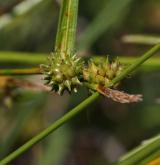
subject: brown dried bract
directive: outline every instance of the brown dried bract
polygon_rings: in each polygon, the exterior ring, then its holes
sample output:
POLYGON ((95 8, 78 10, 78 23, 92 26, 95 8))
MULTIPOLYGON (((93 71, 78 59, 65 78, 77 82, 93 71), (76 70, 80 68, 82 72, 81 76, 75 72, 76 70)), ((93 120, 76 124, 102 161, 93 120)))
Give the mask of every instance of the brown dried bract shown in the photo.
POLYGON ((97 89, 98 92, 107 97, 110 98, 115 101, 121 103, 130 103, 142 101, 142 95, 138 94, 136 95, 128 94, 124 92, 108 88, 103 87, 99 85, 97 89))

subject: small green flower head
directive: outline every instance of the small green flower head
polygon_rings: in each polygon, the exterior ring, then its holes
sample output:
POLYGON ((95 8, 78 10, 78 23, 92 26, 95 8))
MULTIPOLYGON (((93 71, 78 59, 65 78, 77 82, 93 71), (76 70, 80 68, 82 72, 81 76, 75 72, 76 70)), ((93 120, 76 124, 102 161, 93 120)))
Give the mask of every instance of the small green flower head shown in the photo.
MULTIPOLYGON (((108 57, 104 60, 96 62, 92 60, 91 59, 88 63, 88 65, 83 71, 83 77, 86 82, 93 85, 101 85, 105 87, 107 87, 114 78, 121 73, 122 69, 122 67, 119 62, 118 60, 113 61, 115 62, 109 63, 108 57)), ((116 83, 115 87, 117 85, 116 83)))
POLYGON ((59 53, 53 53, 49 58, 49 60, 48 65, 40 65, 43 67, 41 67, 45 75, 46 84, 50 85, 53 91, 57 92, 60 94, 62 94, 66 89, 69 93, 70 92, 73 90, 75 92, 77 92, 77 86, 81 85, 80 79, 81 79, 82 72, 83 62, 81 62, 80 58, 77 58, 76 55, 59 55, 59 53))

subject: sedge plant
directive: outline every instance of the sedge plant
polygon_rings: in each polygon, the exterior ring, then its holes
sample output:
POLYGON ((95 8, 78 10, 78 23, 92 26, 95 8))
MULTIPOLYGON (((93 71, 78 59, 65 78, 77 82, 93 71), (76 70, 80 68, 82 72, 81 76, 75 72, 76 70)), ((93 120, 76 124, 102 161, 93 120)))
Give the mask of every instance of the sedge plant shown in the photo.
MULTIPOLYGON (((160 50, 160 44, 155 46, 145 53, 138 59, 133 62, 131 66, 125 67, 117 60, 110 62, 107 56, 103 61, 96 62, 92 59, 89 59, 87 62, 83 59, 77 56, 77 53, 75 47, 76 32, 77 22, 78 4, 78 0, 63 0, 62 3, 60 13, 57 33, 55 45, 53 53, 48 57, 48 61, 46 64, 42 64, 39 71, 35 69, 29 70, 31 74, 36 72, 39 73, 43 73, 46 85, 50 87, 52 91, 56 92, 61 95, 62 95, 64 91, 72 92, 78 92, 79 86, 84 86, 91 91, 91 95, 77 106, 65 114, 47 128, 31 139, 23 145, 0 161, 0 165, 4 165, 9 163, 25 152, 31 148, 37 143, 44 139, 50 134, 77 115, 84 110, 87 106, 93 102, 102 94, 116 101, 123 103, 137 102, 142 100, 142 95, 130 95, 119 91, 115 89, 117 85, 120 81, 126 77, 134 71, 143 63, 152 56, 160 50)), ((17 74, 16 70, 13 72, 6 72, 6 74, 13 73, 17 74)), ((24 72, 25 75, 25 69, 24 72)), ((157 144, 160 145, 160 143, 157 144)))

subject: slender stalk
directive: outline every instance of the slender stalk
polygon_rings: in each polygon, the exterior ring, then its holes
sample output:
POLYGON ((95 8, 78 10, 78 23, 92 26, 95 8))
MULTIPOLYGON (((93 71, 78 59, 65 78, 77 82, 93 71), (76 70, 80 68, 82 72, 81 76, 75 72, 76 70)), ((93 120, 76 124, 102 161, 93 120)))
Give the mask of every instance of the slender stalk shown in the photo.
POLYGON ((28 75, 41 74, 40 68, 28 68, 26 69, 0 69, 0 76, 3 75, 28 75))
POLYGON ((78 4, 78 0, 63 0, 62 5, 60 12, 59 22, 58 25, 58 29, 56 37, 55 50, 56 52, 60 52, 64 53, 69 54, 74 51, 75 46, 75 42, 76 30, 77 22, 78 4))
POLYGON ((121 165, 137 164, 140 164, 138 163, 141 159, 142 160, 149 155, 154 151, 158 150, 160 147, 160 135, 159 135, 155 137, 142 143, 143 144, 132 151, 128 153, 120 159, 118 163, 116 164, 121 165))
POLYGON ((14 65, 14 63, 26 65, 35 65, 43 63, 46 61, 47 54, 31 53, 18 52, 14 52, 0 51, 0 63, 8 63, 6 64, 10 63, 9 64, 13 63, 14 65))
MULTIPOLYGON (((96 92, 81 103, 76 107, 70 111, 43 131, 41 133, 34 137, 30 140, 15 151, 14 152, 10 154, 5 158, 0 161, 0 165, 4 165, 10 162, 22 154, 29 149, 34 145, 45 138, 46 137, 51 133, 64 124, 69 121, 74 117, 80 113, 86 107, 97 99, 99 95, 100 94, 96 92)), ((160 45, 157 45, 155 46, 141 57, 135 61, 135 63, 131 65, 123 71, 124 72, 114 79, 113 80, 111 84, 113 85, 120 81, 134 70, 138 68, 137 67, 150 57, 154 55, 160 48, 160 45)))
POLYGON ((30 140, 18 149, 12 153, 4 159, 1 162, 0 160, 0 165, 4 165, 7 164, 23 153, 30 148, 35 144, 42 140, 43 139, 58 128, 68 121, 70 120, 79 113, 86 107, 97 99, 99 95, 98 93, 94 93, 94 94, 81 103, 76 107, 70 111, 54 123, 46 129, 36 136, 30 140))

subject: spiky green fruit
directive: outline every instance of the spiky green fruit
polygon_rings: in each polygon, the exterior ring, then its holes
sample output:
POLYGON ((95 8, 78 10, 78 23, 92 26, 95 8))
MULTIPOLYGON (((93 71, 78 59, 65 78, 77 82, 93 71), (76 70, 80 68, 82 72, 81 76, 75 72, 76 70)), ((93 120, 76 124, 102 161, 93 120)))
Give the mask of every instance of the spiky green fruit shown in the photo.
MULTIPOLYGON (((109 63, 108 57, 104 60, 96 62, 92 60, 89 61, 88 64, 83 71, 83 75, 84 81, 92 85, 101 85, 105 87, 107 87, 115 77, 121 73, 122 69, 122 64, 121 66, 118 60, 113 61, 115 62, 109 63)), ((117 85, 116 83, 115 87, 117 85)))
POLYGON ((75 55, 69 55, 63 54, 55 53, 50 56, 48 61, 49 61, 47 65, 41 65, 41 67, 45 75, 46 84, 50 85, 52 89, 60 94, 62 94, 64 90, 68 90, 66 91, 71 92, 72 90, 75 92, 77 92, 77 86, 81 85, 80 78, 81 80, 82 73, 83 63, 80 58, 79 58, 75 55))

